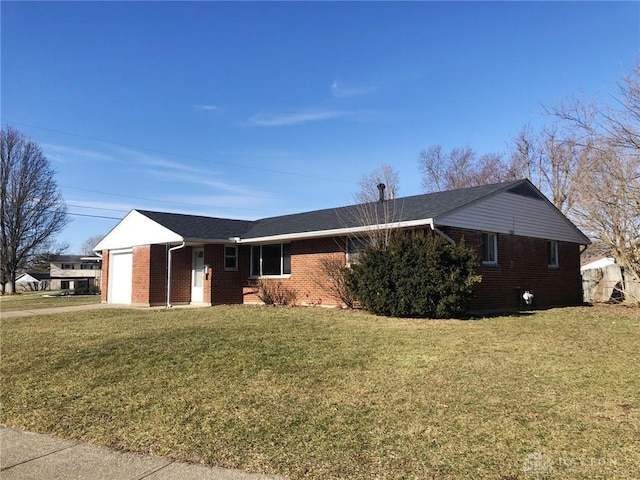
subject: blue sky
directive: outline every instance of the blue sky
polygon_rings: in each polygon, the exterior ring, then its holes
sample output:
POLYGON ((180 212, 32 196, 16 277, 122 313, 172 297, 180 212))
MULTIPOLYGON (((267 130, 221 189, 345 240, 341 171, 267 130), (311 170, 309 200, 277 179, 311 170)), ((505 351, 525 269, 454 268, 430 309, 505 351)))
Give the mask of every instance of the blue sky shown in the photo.
POLYGON ((250 219, 351 204, 360 178, 385 161, 399 173, 401 196, 422 193, 417 160, 421 150, 437 143, 447 149, 468 144, 479 153, 507 152, 509 139, 526 124, 537 126, 551 121, 541 114, 541 105, 555 103, 575 93, 607 100, 638 57, 640 46, 640 2, 44 2, 1 2, 1 114, 3 127, 10 124, 41 144, 55 171, 73 220, 58 239, 70 242, 73 254, 88 237, 111 230, 118 219, 134 208, 250 219))

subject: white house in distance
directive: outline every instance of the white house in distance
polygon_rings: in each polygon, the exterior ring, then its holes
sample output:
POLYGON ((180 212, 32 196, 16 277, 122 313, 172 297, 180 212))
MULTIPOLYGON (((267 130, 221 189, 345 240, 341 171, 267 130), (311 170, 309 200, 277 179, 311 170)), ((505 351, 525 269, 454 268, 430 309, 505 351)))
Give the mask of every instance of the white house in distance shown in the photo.
POLYGON ((50 257, 50 290, 62 290, 89 291, 96 288, 100 289, 101 277, 101 258, 97 256, 63 255, 54 255, 50 257))
POLYGON ((16 287, 18 290, 31 291, 50 290, 50 274, 41 272, 24 272, 16 278, 16 287))

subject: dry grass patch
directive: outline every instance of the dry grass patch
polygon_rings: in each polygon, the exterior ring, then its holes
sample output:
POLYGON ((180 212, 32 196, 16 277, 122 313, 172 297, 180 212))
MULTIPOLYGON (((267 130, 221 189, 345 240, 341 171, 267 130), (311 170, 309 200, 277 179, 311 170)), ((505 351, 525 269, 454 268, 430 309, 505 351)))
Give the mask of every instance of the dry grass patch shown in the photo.
POLYGON ((105 310, 7 320, 2 322, 2 422, 10 426, 84 440, 121 449, 169 456, 178 459, 299 478, 408 479, 640 478, 640 375, 638 371, 640 311, 621 307, 561 309, 473 321, 428 321, 379 318, 362 313, 301 308, 216 307, 169 311, 105 310))
POLYGON ((27 310, 57 307, 96 304, 101 302, 100 295, 75 295, 55 296, 57 292, 45 291, 37 292, 19 293, 15 295, 8 295, 0 296, 0 311, 12 311, 27 310))

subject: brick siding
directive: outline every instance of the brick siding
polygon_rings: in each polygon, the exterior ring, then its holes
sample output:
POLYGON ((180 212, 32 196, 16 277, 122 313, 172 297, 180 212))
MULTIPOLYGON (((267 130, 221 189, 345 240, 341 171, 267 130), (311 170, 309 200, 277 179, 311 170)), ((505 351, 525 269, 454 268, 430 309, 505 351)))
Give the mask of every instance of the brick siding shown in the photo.
MULTIPOLYGON (((541 307, 581 304, 582 291, 579 267, 579 245, 559 242, 559 267, 553 268, 547 266, 547 240, 500 233, 497 237, 498 247, 498 265, 481 265, 479 271, 483 278, 482 282, 474 287, 475 297, 471 306, 472 310, 514 310, 521 307, 521 296, 526 289, 534 293, 534 306, 541 307)), ((300 305, 315 305, 336 306, 340 303, 323 288, 322 262, 323 258, 335 258, 345 262, 345 237, 302 240, 291 242, 291 276, 271 279, 296 293, 296 303, 300 305)), ((204 303, 213 304, 260 303, 250 278, 251 246, 238 245, 238 270, 224 270, 224 245, 205 245, 204 263, 210 267, 204 278, 204 303)), ((157 305, 166 303, 167 249, 165 245, 148 245, 133 248, 133 302, 139 304, 157 305)), ((171 303, 184 304, 191 302, 192 247, 187 247, 173 251, 171 303)), ((452 228, 442 228, 444 232, 456 241, 463 240, 481 256, 481 232, 452 228)), ((102 301, 106 303, 108 296, 109 254, 106 250, 103 254, 102 301)))
MULTIPOLYGON (((497 234, 498 265, 481 265, 478 272, 482 277, 482 282, 474 287, 475 297, 471 306, 472 310, 484 311, 489 310, 514 310, 521 307, 521 295, 528 289, 534 296, 534 306, 543 307, 577 305, 582 302, 582 291, 580 271, 580 245, 558 241, 558 250, 559 264, 557 268, 549 267, 547 255, 547 241, 543 239, 504 234, 497 234)), ((481 232, 450 228, 441 229, 454 240, 459 241, 464 238, 467 245, 473 248, 481 255, 481 232)))
POLYGON ((109 251, 106 250, 101 252, 102 256, 102 267, 101 286, 100 284, 101 292, 101 303, 108 303, 108 292, 109 270, 109 251))

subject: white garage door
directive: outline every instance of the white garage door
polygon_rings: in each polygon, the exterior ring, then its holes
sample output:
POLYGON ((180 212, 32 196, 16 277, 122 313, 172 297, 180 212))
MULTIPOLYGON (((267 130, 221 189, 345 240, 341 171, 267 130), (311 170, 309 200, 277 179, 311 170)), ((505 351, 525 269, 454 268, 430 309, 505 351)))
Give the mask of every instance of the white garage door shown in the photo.
POLYGON ((119 304, 132 304, 132 270, 133 264, 131 251, 124 251, 122 252, 110 252, 109 260, 108 299, 108 303, 119 304))

